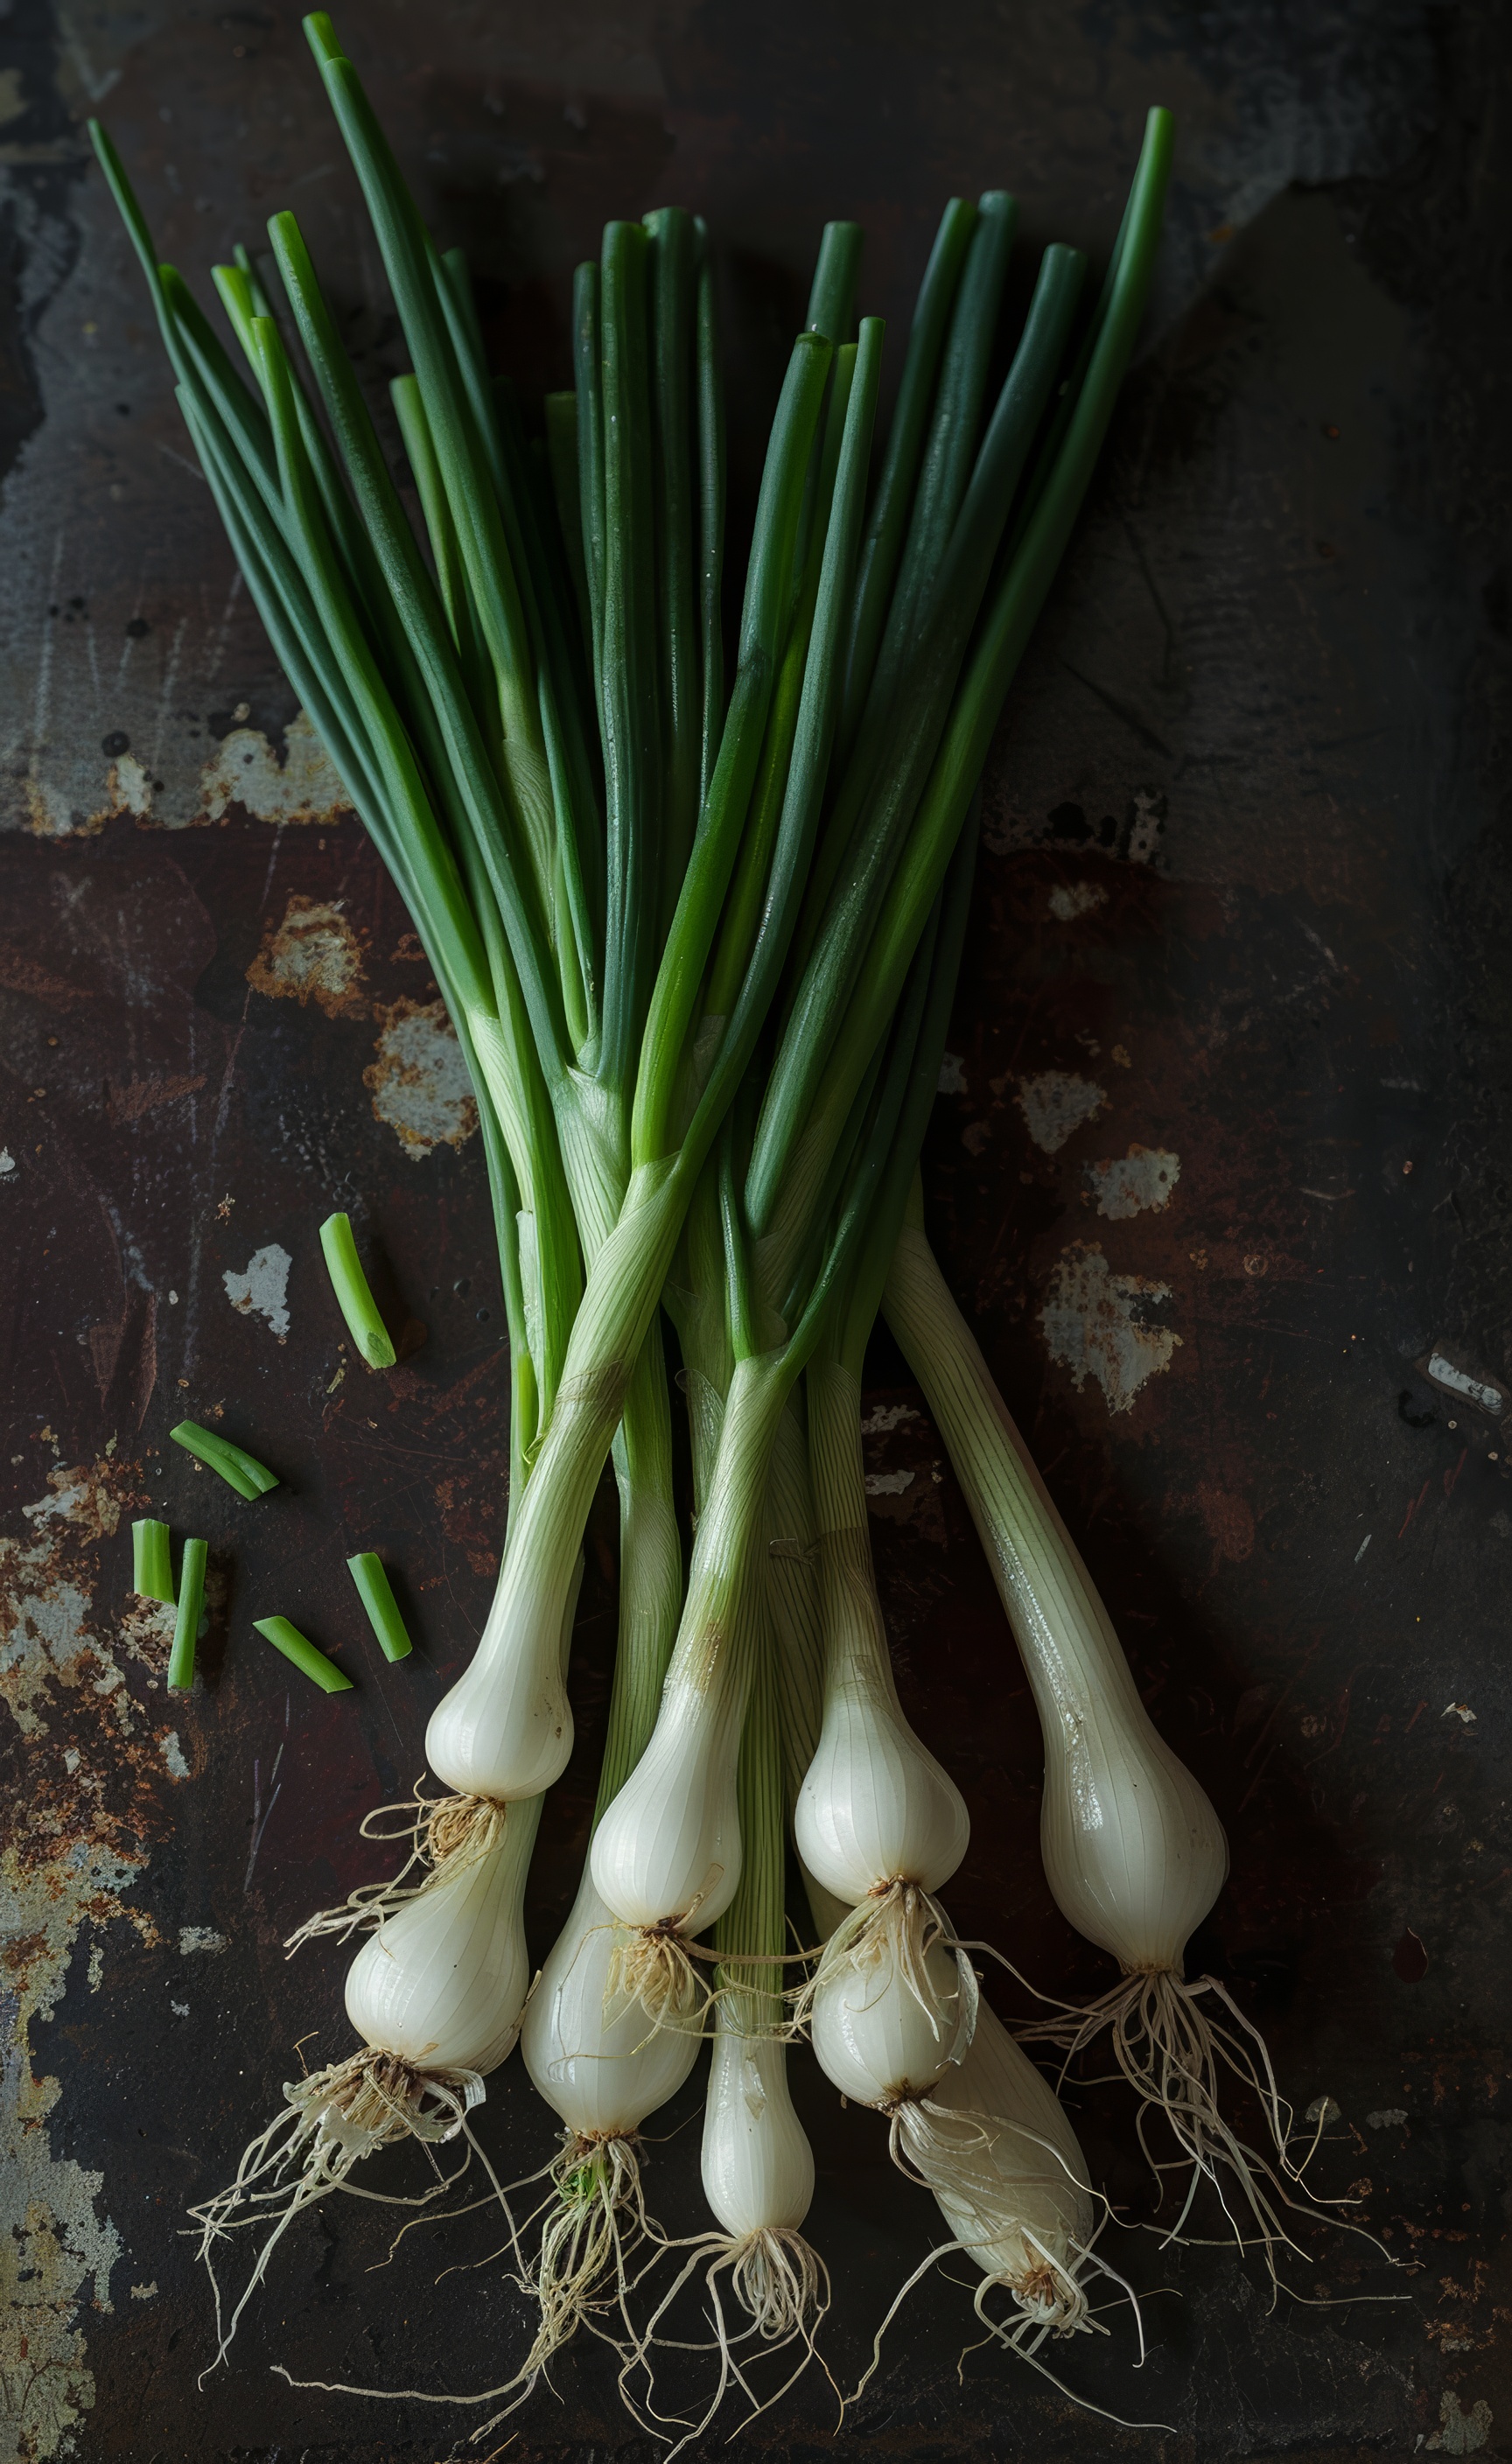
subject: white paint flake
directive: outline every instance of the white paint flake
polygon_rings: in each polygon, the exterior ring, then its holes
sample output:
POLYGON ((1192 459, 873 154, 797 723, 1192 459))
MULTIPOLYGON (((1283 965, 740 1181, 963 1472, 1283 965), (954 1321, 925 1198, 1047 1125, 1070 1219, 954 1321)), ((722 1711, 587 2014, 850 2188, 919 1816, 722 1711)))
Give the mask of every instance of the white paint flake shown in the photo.
POLYGON ((919 1415, 915 1408, 905 1403, 878 1404, 863 1418, 860 1426, 862 1436, 885 1434, 904 1423, 918 1419, 919 1415))
POLYGON ((903 1494, 912 1484, 917 1474, 910 1468, 887 1473, 868 1473, 865 1475, 865 1486, 867 1496, 893 1496, 903 1494))
POLYGON ((1107 902, 1107 891, 1101 884, 1081 882, 1053 887, 1048 897, 1049 913, 1059 921, 1069 922, 1107 902))
POLYGON ((376 1117, 392 1128, 412 1160, 420 1160, 444 1142, 460 1148, 477 1128, 477 1112, 465 1060, 442 1001, 422 1005, 405 998, 380 1013, 385 1023, 375 1046, 377 1058, 363 1073, 376 1117))
POLYGON ((1468 1705, 1461 1702, 1452 1701, 1445 1707, 1440 1717, 1457 1716, 1465 1727, 1476 1724, 1477 1714, 1468 1705))
POLYGON ((137 2300, 145 2300, 158 2297, 159 2287, 155 2279, 147 2283, 132 2285, 129 2289, 131 2299, 137 2300))
POLYGON ((1056 1153, 1083 1126, 1107 1107, 1107 1097, 1100 1087, 1079 1074, 1049 1070, 1032 1078, 1020 1078, 1017 1099, 1034 1144, 1046 1154, 1056 1153))
POLYGON ((1410 2118, 1405 2108, 1382 2108, 1368 2113, 1365 2118, 1367 2126, 1374 2129, 1402 2126, 1410 2118))
POLYGON ((180 1925, 178 1940, 178 1948, 181 1956, 223 1953, 229 1947, 227 1936, 212 1927, 186 1925, 180 1925))
POLYGON ((242 806, 253 819, 274 824, 331 824, 352 809, 339 777, 306 714, 300 710, 285 731, 285 749, 282 761, 264 733, 249 727, 232 728, 201 774, 200 791, 208 820, 221 821, 232 803, 242 806))
POLYGON ((177 1729, 172 1729, 159 1739, 159 1747, 170 1776, 176 1780, 186 1779, 190 1774, 190 1767, 185 1755, 177 1729))
POLYGON ((1110 1220, 1124 1220, 1144 1211, 1159 1211, 1168 1204, 1180 1173, 1180 1159, 1174 1153, 1130 1144, 1125 1156, 1090 1162, 1083 1168, 1086 1188, 1097 1197, 1097 1214, 1110 1220))
POLYGON ((287 1303, 288 1280, 293 1262, 290 1253, 277 1243, 268 1243, 254 1252, 244 1271, 227 1269, 222 1279, 232 1307, 245 1315, 254 1312, 263 1315, 274 1334, 281 1341, 288 1335, 290 1320, 287 1303))
POLYGON ((1426 2450, 1457 2455, 1468 2454, 1485 2448, 1494 2418, 1491 2408, 1483 2399, 1476 2400, 1468 2414, 1463 2411, 1458 2394, 1451 2389, 1441 2394, 1439 2406, 1440 2430, 1426 2439, 1426 2450))
POLYGON ((0 1147, 0 1177, 13 1173, 16 1168, 15 1162, 8 1148, 0 1147))
POLYGON ((1138 1312, 1170 1300, 1170 1287, 1139 1276, 1113 1274, 1098 1244, 1072 1243, 1057 1262, 1040 1320, 1052 1359, 1068 1369, 1079 1392, 1090 1374, 1103 1388, 1110 1414, 1129 1412, 1139 1390, 1151 1375, 1166 1370, 1182 1338, 1171 1329, 1148 1322, 1138 1312))
POLYGON ((948 1051, 942 1054, 936 1090, 940 1095, 963 1094, 969 1091, 962 1056, 948 1051))

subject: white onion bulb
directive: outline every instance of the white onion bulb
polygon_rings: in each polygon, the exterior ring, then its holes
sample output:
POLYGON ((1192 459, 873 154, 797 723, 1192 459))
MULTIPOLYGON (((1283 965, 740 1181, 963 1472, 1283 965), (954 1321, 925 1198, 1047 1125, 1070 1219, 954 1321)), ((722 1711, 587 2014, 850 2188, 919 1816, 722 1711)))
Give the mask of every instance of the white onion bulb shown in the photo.
POLYGON ((586 1869, 570 1916, 545 1963, 527 2007, 520 2034, 523 2057, 535 2086, 568 2127, 585 2139, 631 2138, 647 2116, 668 2101, 686 2079, 701 2048, 699 1996, 690 1988, 686 2008, 667 2014, 673 2023, 653 2029, 639 1997, 608 1992, 610 1965, 632 1940, 600 1897, 586 1869))
MULTIPOLYGON (((908 1981, 900 1956, 901 1927, 885 1924, 867 1931, 863 1959, 843 1959, 822 1965, 812 1991, 811 2041, 822 2069, 844 2097, 865 2104, 889 2106, 904 2098, 932 2091, 953 2054, 955 2030, 950 2019, 934 2020, 908 1981)), ((923 1957, 931 1997, 949 2014, 959 2011, 959 1972, 954 1956, 934 1941, 923 1957)))
POLYGON ((576 1552, 557 1582, 526 1548, 510 1548, 483 1633, 471 1663, 433 1711, 427 1730, 426 1752, 429 1768, 454 1792, 506 1801, 541 1795, 560 1775, 570 1755, 575 1728, 563 1681, 561 1642, 563 1621, 576 1581, 576 1552))
POLYGON ((540 1811, 538 1800, 510 1807, 499 1839, 480 1856, 462 1851, 421 1891, 369 1935, 348 1971, 344 2000, 353 2026, 368 2045, 402 2058, 418 2072, 464 2069, 487 2075, 504 2060, 515 2041, 530 1979, 522 1919, 523 1892, 540 1811))
POLYGON ((901 1234, 885 1298, 886 1311, 944 1437, 1015 1633, 1040 1714, 1046 1753, 1041 1847, 1056 1903, 1078 1930, 1133 1971, 1180 1969, 1184 1946, 1221 1890, 1229 1863, 1225 1833, 1204 1791, 1162 1739, 1144 1707, 1111 1621, 943 1279, 920 1226, 911 1221, 901 1234))
POLYGON ((742 1700, 720 1702, 721 1689, 674 1691, 669 1679, 658 1722, 639 1763, 599 1822, 590 1856, 594 1883, 603 1902, 630 1925, 688 1925, 700 1932, 729 1906, 738 1884, 741 1861, 736 1786, 742 1700))
POLYGON ((815 2170, 812 2149, 792 2103, 787 2076, 785 2043, 774 2036, 748 2037, 721 2027, 714 2040, 706 2103, 701 2160, 703 2185, 710 2207, 721 2225, 736 2241, 764 2231, 799 2229, 804 2221, 813 2196, 815 2170))
POLYGON ((799 1793, 793 1819, 799 1855, 807 1870, 829 1893, 854 1906, 880 1885, 903 1877, 933 1893, 956 1871, 969 1841, 969 1816, 958 1789, 909 1725, 891 1688, 873 1674, 853 1667, 832 1677, 826 1687, 820 1744, 799 1793))
POLYGON ((922 2118, 940 2142, 959 2137, 959 2171, 928 2167, 941 2211, 955 2236, 986 2275, 1017 2290, 1044 2281, 1046 2253, 1073 2282, 1079 2253, 1091 2240, 1094 2214, 1085 2158, 1063 2106, 1045 2079, 985 2001, 979 2005, 972 2042, 960 2064, 945 2073, 929 2101, 963 2117, 957 2133, 932 2114, 922 2118), (991 2133, 991 2145, 982 2145, 977 2132, 991 2133))
POLYGON ((959 1791, 933 1755, 914 1734, 899 1704, 877 1591, 869 1538, 861 1432, 861 1388, 852 1371, 836 1358, 811 1362, 807 1375, 810 1463, 818 1525, 823 1665, 823 1710, 819 1745, 799 1792, 794 1822, 800 1856, 822 1886, 853 1904, 897 1880, 934 1892, 955 1872, 969 1841, 969 1817, 959 1791))

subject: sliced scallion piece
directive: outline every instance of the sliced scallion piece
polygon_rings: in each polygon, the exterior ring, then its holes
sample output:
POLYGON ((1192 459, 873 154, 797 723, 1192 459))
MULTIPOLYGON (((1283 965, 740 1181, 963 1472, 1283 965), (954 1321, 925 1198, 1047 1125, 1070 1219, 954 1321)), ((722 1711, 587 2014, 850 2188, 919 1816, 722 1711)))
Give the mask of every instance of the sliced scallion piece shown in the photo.
POLYGON ((356 1553, 347 1560, 348 1568, 374 1631, 386 1659, 393 1663, 408 1656, 413 1647, 392 1592, 385 1568, 375 1553, 368 1551, 356 1553))
POLYGON ((243 1449, 191 1420, 185 1420, 169 1432, 172 1441, 219 1474, 244 1500, 251 1501, 279 1485, 278 1477, 243 1449))
POLYGON ((321 1246, 336 1296, 351 1334, 367 1365, 375 1370, 393 1367, 397 1354, 378 1309, 360 1262, 348 1214, 340 1211, 333 1213, 320 1226, 321 1246))
POLYGON ((170 1557, 168 1526, 161 1521, 143 1519, 133 1522, 133 1589, 138 1595, 172 1605, 174 1597, 170 1557))
POLYGON ((255 1630, 323 1691, 329 1694, 352 1688, 354 1681, 282 1616, 253 1621, 255 1630))
POLYGON ((191 1537, 186 1541, 182 1559, 174 1637, 166 1679, 167 1690, 192 1690, 197 1636, 203 1606, 208 1544, 204 1539, 191 1537))

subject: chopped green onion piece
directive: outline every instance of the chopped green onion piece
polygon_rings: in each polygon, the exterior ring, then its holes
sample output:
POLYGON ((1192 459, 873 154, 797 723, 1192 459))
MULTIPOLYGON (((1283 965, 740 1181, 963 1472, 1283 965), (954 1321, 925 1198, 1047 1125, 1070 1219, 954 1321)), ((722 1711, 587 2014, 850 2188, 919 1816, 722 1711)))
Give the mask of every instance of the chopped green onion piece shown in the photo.
POLYGON ((199 1538, 188 1538, 185 1544, 182 1559, 174 1637, 166 1679, 167 1690, 188 1690, 192 1689, 197 1635, 203 1604, 208 1542, 199 1538))
POLYGON ((174 1598, 167 1525, 160 1521, 142 1519, 133 1523, 133 1588, 138 1595, 172 1604, 174 1598))
POLYGON ((353 1681, 284 1617, 254 1620, 254 1629, 327 1694, 352 1688, 353 1681))
POLYGON ((348 1568, 378 1639, 387 1661, 397 1661, 409 1655, 413 1647, 391 1589, 386 1570, 374 1552, 360 1552, 347 1559, 348 1568))
POLYGON ((279 1485, 278 1477, 240 1447, 187 1419, 170 1431, 171 1440, 219 1474, 244 1500, 251 1501, 279 1485))
POLYGON ((320 1227, 321 1245, 334 1289, 347 1326, 365 1362, 376 1370, 395 1365, 395 1348, 384 1327, 360 1262, 348 1215, 340 1211, 332 1214, 320 1227))

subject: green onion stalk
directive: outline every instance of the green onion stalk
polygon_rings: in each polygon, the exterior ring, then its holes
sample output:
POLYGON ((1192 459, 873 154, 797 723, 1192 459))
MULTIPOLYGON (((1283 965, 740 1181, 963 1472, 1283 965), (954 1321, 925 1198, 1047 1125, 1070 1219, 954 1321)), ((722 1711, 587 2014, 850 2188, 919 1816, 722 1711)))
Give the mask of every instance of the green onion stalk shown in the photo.
MULTIPOLYGON (((580 860, 601 847, 581 728, 573 712, 570 608, 540 548, 548 527, 509 468, 510 422, 493 418, 461 269, 429 251, 350 77, 332 62, 422 371, 398 404, 428 521, 437 580, 423 563, 293 217, 274 217, 273 253, 334 449, 296 372, 267 295, 243 253, 216 281, 262 397, 249 393, 177 275, 158 265, 141 212, 102 131, 96 143, 148 275, 192 437, 271 637, 408 904, 473 1072, 493 1192, 513 1360, 512 1495, 517 1506, 556 1390, 581 1265, 615 1203, 581 1119, 611 1117, 614 1079, 582 1074, 602 1027, 589 934, 596 887, 580 860), (552 781, 559 844, 544 850, 542 779, 552 781), (535 713, 519 694, 527 646, 538 654, 535 713), (577 1046, 538 1034, 541 1019, 573 1023, 577 1046), (562 1163, 563 1130, 577 1130, 575 1184, 562 1163), (575 1110, 551 1103, 577 1076, 583 1089, 575 1110), (559 1065, 549 1087, 537 1044, 559 1065)), ((301 2158, 295 2206, 340 2181, 357 2156, 441 2112, 448 2136, 513 2039, 526 1981, 517 1918, 539 1792, 508 1819, 501 1803, 475 1794, 408 1808, 412 1860, 395 1883, 315 1919, 299 1934, 376 1926, 388 1990, 374 1999, 361 1955, 347 1988, 353 2018, 389 2033, 290 2097, 295 2131, 261 2144, 206 2223, 208 2252, 236 2207, 252 2222, 269 2184, 301 2158), (431 1945, 463 1927, 471 2006, 428 2029, 417 2023, 446 1980, 431 1945), (427 1870, 418 1891, 405 1885, 416 1859, 427 1870)), ((626 1398, 621 1471, 635 1507, 627 1515, 625 1597, 635 1622, 671 1634, 681 1579, 670 1495, 668 1404, 653 1342, 626 1398)), ((610 844, 630 847, 605 933, 667 876, 633 779, 618 799, 642 805, 610 844)), ((716 572, 722 500, 716 437, 697 472, 704 569, 716 572)), ((631 1038, 646 968, 644 925, 611 1012, 631 1038)), ((716 701, 717 632, 707 608, 695 674, 716 701)), ((644 465, 650 419, 632 400, 616 423, 644 465)), ((192 1442, 235 1480, 244 1464, 198 1431, 192 1442)), ((559 1614, 559 1656, 580 1571, 575 1549, 559 1614)), ((696 323, 703 362, 712 363, 712 324, 707 298, 696 323)), ((634 281, 609 330, 635 332, 634 281)), ((700 369, 705 427, 718 396, 712 366, 700 369)), ((634 273, 641 248, 634 232, 610 241, 634 273)), ((689 391, 692 370, 673 363, 664 384, 689 391)), ((644 565, 652 541, 638 535, 629 563, 644 565)), ((699 702, 697 746, 711 715, 699 702)))

